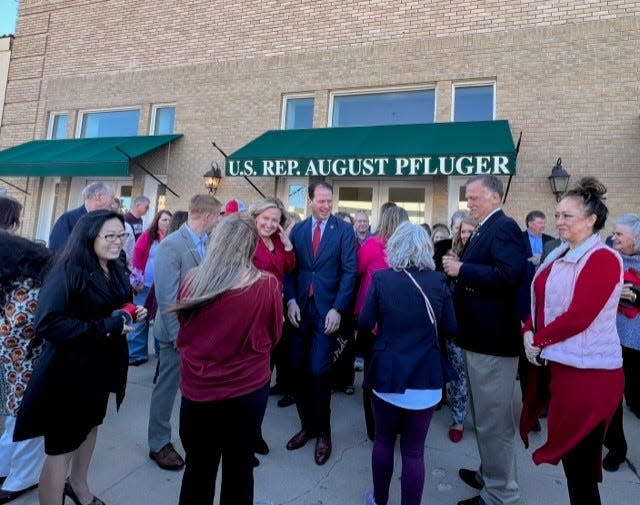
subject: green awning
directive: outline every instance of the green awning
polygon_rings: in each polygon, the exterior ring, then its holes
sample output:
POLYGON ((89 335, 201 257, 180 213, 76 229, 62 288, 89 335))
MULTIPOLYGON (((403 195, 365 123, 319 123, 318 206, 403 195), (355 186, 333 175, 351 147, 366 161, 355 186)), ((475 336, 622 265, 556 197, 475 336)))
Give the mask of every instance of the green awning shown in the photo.
POLYGON ((129 176, 129 157, 135 159, 175 140, 183 136, 182 134, 170 135, 70 139, 52 140, 35 140, 0 151, 0 176, 104 176, 129 176))
POLYGON ((357 127, 322 128, 291 130, 272 130, 266 132, 229 156, 226 163, 226 176, 373 176, 432 176, 437 175, 468 176, 478 174, 510 175, 515 173, 516 152, 508 120, 463 122, 357 127))

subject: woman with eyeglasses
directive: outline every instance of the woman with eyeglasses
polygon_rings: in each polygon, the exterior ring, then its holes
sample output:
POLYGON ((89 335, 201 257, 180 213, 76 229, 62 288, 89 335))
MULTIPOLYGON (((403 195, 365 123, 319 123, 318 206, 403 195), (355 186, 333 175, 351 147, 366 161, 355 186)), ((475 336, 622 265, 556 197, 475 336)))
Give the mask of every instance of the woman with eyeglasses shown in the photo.
POLYGON ((15 441, 43 435, 46 457, 39 483, 41 505, 59 505, 67 495, 76 505, 103 505, 102 501, 93 496, 87 481, 87 475, 97 436, 97 427, 103 422, 110 393, 115 393, 117 409, 124 398, 128 365, 126 333, 130 331, 132 319, 143 320, 146 316, 146 308, 131 306, 131 288, 120 253, 127 236, 122 215, 113 211, 101 210, 88 213, 77 222, 64 249, 42 287, 35 318, 35 333, 45 341, 45 346, 27 389, 17 418, 14 436, 15 441))

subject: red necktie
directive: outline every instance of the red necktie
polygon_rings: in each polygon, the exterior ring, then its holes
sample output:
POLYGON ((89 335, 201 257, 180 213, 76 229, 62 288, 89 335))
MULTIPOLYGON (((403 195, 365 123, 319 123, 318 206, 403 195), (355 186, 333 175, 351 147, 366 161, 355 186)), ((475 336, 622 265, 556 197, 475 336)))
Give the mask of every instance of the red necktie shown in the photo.
MULTIPOLYGON (((320 242, 321 238, 321 230, 320 226, 322 221, 317 221, 316 225, 313 232, 312 241, 312 249, 314 258, 316 257, 320 242)), ((308 296, 310 297, 314 295, 312 283, 310 284, 308 290, 308 296)))
POLYGON ((321 221, 317 221, 316 226, 315 226, 312 238, 312 249, 314 257, 316 257, 320 242, 321 238, 321 221))

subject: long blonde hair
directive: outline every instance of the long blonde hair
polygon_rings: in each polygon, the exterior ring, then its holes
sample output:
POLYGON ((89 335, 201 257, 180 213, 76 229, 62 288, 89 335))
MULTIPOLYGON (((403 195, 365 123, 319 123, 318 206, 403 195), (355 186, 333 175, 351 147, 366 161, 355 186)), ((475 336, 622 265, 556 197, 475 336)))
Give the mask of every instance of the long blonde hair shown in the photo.
POLYGON ((181 302, 176 306, 175 310, 186 311, 194 310, 213 300, 221 294, 232 289, 251 286, 261 275, 259 270, 254 267, 252 260, 256 249, 258 237, 255 221, 250 215, 235 213, 221 219, 212 232, 206 255, 202 262, 187 280, 181 302))

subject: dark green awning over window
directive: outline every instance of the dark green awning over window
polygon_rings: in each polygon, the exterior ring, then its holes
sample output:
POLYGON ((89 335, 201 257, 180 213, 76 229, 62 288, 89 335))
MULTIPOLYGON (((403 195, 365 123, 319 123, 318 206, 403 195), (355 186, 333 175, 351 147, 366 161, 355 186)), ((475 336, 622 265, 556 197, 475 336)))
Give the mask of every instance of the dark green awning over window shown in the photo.
POLYGON ((372 176, 432 176, 437 175, 468 176, 478 174, 510 175, 515 173, 516 152, 508 120, 461 122, 360 127, 320 128, 295 130, 272 130, 266 132, 229 156, 226 163, 226 176, 372 176))
POLYGON ((70 139, 52 140, 35 140, 0 151, 0 176, 122 176, 129 176, 129 157, 134 159, 148 153, 181 137, 181 134, 169 135, 70 139))

